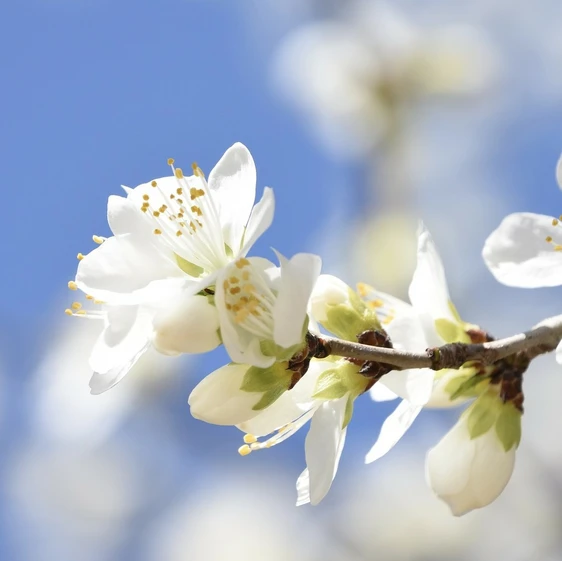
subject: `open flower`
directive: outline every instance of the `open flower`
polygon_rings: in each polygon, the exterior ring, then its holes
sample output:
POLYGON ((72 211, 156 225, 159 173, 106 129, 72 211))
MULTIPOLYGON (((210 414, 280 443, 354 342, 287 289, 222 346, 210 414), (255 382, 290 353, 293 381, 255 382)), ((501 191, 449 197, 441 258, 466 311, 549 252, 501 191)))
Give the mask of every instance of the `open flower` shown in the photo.
POLYGON ((230 263, 244 256, 256 240, 271 224, 274 208, 273 192, 267 187, 260 202, 255 205, 256 173, 254 162, 246 147, 238 143, 229 148, 211 172, 207 181, 197 165, 193 164, 193 175, 187 176, 169 160, 174 175, 155 180, 132 189, 126 188, 127 197, 111 196, 108 201, 108 223, 114 235, 107 239, 93 236, 100 246, 86 256, 79 255, 80 261, 75 281, 68 283, 71 289, 79 289, 86 293, 88 299, 106 304, 99 312, 85 312, 77 302, 66 313, 104 319, 107 324, 91 360, 96 379, 107 380, 102 384, 95 383, 97 394, 115 384, 152 343, 162 353, 204 352, 219 344, 217 311, 209 298, 213 291, 204 289, 214 284, 220 271, 230 263))
MULTIPOLYGON (((462 321, 451 301, 442 262, 429 232, 422 225, 418 235, 417 265, 409 290, 411 305, 383 293, 378 293, 366 285, 359 284, 359 293, 386 317, 383 322, 395 349, 422 352, 429 347, 435 347, 454 342, 472 342, 468 332, 476 327, 462 321)), ((371 396, 376 401, 388 400, 399 396, 404 399, 384 422, 378 439, 366 456, 366 462, 371 463, 384 455, 397 443, 414 421, 423 407, 449 407, 464 402, 469 396, 461 392, 460 396, 455 395, 462 382, 475 374, 472 368, 457 370, 442 370, 436 373, 429 369, 421 369, 390 372, 371 388, 371 396)), ((475 391, 473 385, 470 390, 471 397, 475 391)))
MULTIPOLYGON (((514 213, 504 218, 497 229, 487 238, 482 253, 485 263, 496 279, 505 285, 526 288, 550 287, 562 285, 562 216, 557 218, 545 215, 530 213, 514 213)), ((562 190, 562 156, 558 162, 556 172, 557 184, 562 190)), ((562 342, 556 350, 557 361, 562 364, 562 342)))
POLYGON ((510 402, 505 403, 498 396, 497 388, 490 386, 461 416, 458 422, 428 454, 426 464, 426 475, 428 483, 437 496, 447 503, 454 515, 459 516, 478 508, 486 506, 495 500, 501 493, 511 478, 515 460, 515 454, 521 438, 521 412, 510 402))
POLYGON ((289 369, 289 360, 305 346, 305 337, 308 327, 307 309, 312 289, 320 272, 321 260, 317 255, 300 253, 289 260, 279 254, 280 268, 264 258, 241 258, 225 268, 218 276, 215 294, 215 303, 219 314, 221 335, 226 349, 234 363, 220 368, 209 375, 192 391, 189 402, 193 416, 209 423, 235 425, 254 417, 281 397, 294 383, 294 372, 289 369))

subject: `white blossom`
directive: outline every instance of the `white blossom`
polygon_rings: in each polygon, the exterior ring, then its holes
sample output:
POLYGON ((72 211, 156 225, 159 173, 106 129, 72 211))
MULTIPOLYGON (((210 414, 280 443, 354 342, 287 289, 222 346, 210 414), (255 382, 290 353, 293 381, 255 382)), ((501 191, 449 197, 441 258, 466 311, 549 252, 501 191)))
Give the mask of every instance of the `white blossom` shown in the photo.
POLYGON ((224 267, 245 255, 256 240, 271 224, 274 208, 273 192, 267 187, 260 202, 255 205, 256 173, 254 162, 246 147, 238 143, 228 149, 210 174, 208 182, 197 165, 193 163, 193 175, 187 176, 169 160, 174 175, 151 181, 134 189, 126 188, 127 197, 111 196, 108 201, 108 220, 113 236, 108 238, 93 237, 101 245, 86 256, 79 255, 80 260, 75 281, 69 283, 69 288, 82 290, 93 304, 102 304, 101 310, 85 311, 79 302, 75 302, 67 314, 105 320, 105 328, 94 349, 90 361, 94 374, 90 385, 93 393, 101 393, 116 384, 151 344, 165 354, 208 351, 220 343, 217 312, 209 299, 213 292, 204 290, 216 282, 217 276, 224 267))

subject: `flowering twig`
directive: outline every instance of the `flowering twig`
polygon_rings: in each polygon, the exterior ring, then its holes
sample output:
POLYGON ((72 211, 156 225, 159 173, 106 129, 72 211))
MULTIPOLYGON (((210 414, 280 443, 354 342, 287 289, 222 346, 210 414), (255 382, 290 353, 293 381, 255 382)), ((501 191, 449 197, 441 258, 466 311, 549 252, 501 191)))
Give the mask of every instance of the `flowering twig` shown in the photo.
POLYGON ((428 368, 435 370, 446 368, 458 368, 468 361, 477 361, 487 365, 492 364, 499 360, 523 351, 529 359, 554 350, 562 338, 562 315, 546 319, 539 325, 526 332, 514 335, 506 338, 480 344, 450 343, 437 348, 430 348, 422 353, 418 353, 386 348, 369 346, 323 335, 320 340, 326 354, 382 363, 392 365, 401 369, 428 368))

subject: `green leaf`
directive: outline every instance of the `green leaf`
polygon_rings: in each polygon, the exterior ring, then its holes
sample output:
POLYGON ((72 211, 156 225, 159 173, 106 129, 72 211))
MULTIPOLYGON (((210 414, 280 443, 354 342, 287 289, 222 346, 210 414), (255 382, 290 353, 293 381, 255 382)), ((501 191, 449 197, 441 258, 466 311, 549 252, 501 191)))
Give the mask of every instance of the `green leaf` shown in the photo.
POLYGON ((339 368, 335 368, 324 371, 320 376, 316 382, 315 389, 313 395, 314 398, 327 399, 337 399, 342 397, 349 391, 341 375, 341 372, 339 368))
POLYGON ((521 412, 511 403, 504 404, 496 422, 496 433, 506 452, 508 452, 513 446, 518 447, 521 439, 521 412))
MULTIPOLYGON (((287 348, 282 347, 278 345, 272 340, 262 340, 260 343, 260 349, 265 356, 275 357, 279 361, 287 361, 291 359, 296 353, 302 349, 304 343, 300 343, 287 348)), ((303 339, 304 341, 304 334, 303 339)))
POLYGON ((292 373, 286 370, 286 363, 274 363, 271 367, 264 369, 253 366, 249 368, 244 377, 240 389, 247 392, 265 392, 278 387, 285 387, 285 389, 289 386, 292 373))
POLYGON ((351 420, 353 414, 354 406, 354 402, 355 398, 354 397, 350 395, 347 400, 344 414, 344 418, 342 424, 342 430, 346 428, 351 420))
POLYGON ((461 375, 450 380, 445 387, 445 391, 450 394, 451 401, 461 397, 476 397, 481 394, 484 389, 484 385, 488 382, 488 379, 479 375, 472 375, 461 375))
POLYGON ((467 422, 468 430, 472 440, 486 433, 492 428, 498 417, 500 402, 498 397, 489 393, 485 393, 476 400, 466 413, 468 416, 467 422))
POLYGON ((435 328, 440 337, 447 343, 459 342, 466 343, 470 343, 470 339, 461 325, 444 318, 435 320, 435 328))
POLYGON ((197 278, 201 276, 204 272, 203 268, 193 263, 188 261, 180 256, 174 253, 178 266, 188 275, 197 278))
POLYGON ((268 407, 272 404, 286 391, 287 391, 287 387, 277 386, 265 392, 260 399, 251 409, 255 411, 260 411, 268 407))

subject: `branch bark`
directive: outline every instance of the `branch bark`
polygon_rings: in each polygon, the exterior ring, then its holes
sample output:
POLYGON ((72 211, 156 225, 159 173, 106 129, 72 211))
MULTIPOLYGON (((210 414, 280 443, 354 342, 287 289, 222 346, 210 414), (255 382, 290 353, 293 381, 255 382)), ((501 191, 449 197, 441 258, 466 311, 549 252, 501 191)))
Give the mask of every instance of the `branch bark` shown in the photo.
POLYGON ((338 356, 367 361, 372 361, 391 365, 401 369, 429 368, 435 370, 446 368, 458 369, 467 361, 477 361, 489 366, 499 360, 520 352, 525 352, 529 359, 554 350, 562 339, 562 314, 545 320, 527 332, 517 334, 506 338, 480 344, 451 343, 435 348, 429 348, 425 352, 419 353, 371 346, 322 335, 319 338, 328 355, 338 356))

